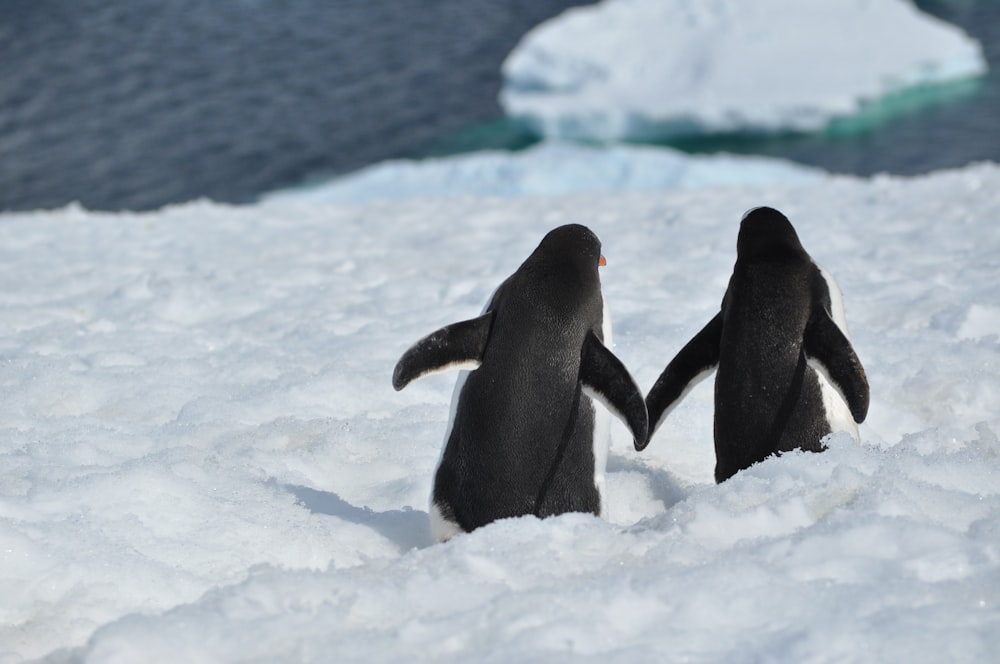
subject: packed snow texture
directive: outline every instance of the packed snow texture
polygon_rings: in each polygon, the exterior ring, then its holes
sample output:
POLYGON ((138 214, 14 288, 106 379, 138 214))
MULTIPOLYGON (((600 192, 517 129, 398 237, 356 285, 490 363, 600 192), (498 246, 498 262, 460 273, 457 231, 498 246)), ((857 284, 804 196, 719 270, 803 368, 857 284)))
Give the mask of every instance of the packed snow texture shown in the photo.
POLYGON ((347 205, 285 199, 245 208, 196 203, 147 214, 96 214, 77 209, 0 216, 0 312, 6 332, 0 338, 0 662, 308 662, 994 661, 1000 649, 1000 364, 1000 167, 984 165, 914 179, 878 178, 616 194, 481 199, 463 198, 347 205), (602 285, 615 321, 615 351, 646 390, 670 358, 717 310, 734 261, 737 227, 745 209, 766 203, 786 212, 812 256, 836 276, 844 292, 854 343, 871 380, 872 407, 858 444, 839 434, 823 454, 792 453, 757 464, 721 485, 713 484, 712 381, 701 383, 667 419, 645 453, 635 453, 626 428, 613 424, 606 521, 587 515, 505 520, 439 545, 430 542, 426 503, 445 428, 454 375, 429 376, 396 394, 389 383, 394 362, 411 342, 444 324, 475 316, 494 287, 517 267, 549 229, 566 222, 586 223, 603 239, 602 285))
POLYGON ((539 135, 558 138, 605 140, 627 139, 638 140, 664 139, 708 133, 796 131, 822 130, 833 118, 851 116, 883 98, 917 86, 926 86, 982 74, 987 67, 980 45, 957 28, 920 12, 907 0, 757 0, 748 3, 742 0, 606 0, 596 5, 573 8, 531 30, 502 65, 505 82, 499 98, 508 115, 522 120, 539 135))
POLYGON ((816 182, 823 178, 825 171, 774 158, 720 154, 714 155, 688 155, 673 149, 648 146, 610 145, 603 146, 553 142, 543 142, 518 152, 488 151, 422 160, 396 160, 384 162, 312 186, 275 192, 264 197, 269 200, 293 199, 320 202, 362 202, 452 196, 511 197, 578 193, 624 192, 694 188, 717 185, 816 182))

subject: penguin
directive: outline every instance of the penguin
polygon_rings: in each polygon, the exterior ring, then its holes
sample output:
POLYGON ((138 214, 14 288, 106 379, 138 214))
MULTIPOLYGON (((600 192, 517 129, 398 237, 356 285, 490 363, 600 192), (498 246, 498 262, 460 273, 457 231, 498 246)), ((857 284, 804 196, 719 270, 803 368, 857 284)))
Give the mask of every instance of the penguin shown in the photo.
POLYGON ((621 361, 608 348, 611 342, 610 321, 602 295, 598 267, 606 264, 598 237, 584 225, 572 224, 552 229, 519 268, 495 290, 479 317, 443 327, 416 342, 399 359, 391 380, 397 392, 417 378, 449 369, 461 369, 453 394, 444 447, 434 477, 430 509, 431 531, 438 542, 504 518, 531 515, 542 518, 569 512, 588 512, 602 517, 605 508, 604 475, 610 436, 610 421, 606 411, 594 407, 594 398, 628 426, 637 448, 646 441, 648 424, 643 394, 621 361))
POLYGON ((766 457, 795 449, 818 452, 826 448, 821 440, 831 432, 846 431, 859 441, 858 424, 866 419, 870 396, 866 373, 850 342, 841 290, 830 273, 815 263, 803 247, 790 221, 780 212, 767 206, 750 209, 742 218, 737 243, 737 260, 719 311, 671 360, 646 396, 651 437, 670 412, 696 384, 715 371, 714 404, 715 480, 719 483, 766 457))

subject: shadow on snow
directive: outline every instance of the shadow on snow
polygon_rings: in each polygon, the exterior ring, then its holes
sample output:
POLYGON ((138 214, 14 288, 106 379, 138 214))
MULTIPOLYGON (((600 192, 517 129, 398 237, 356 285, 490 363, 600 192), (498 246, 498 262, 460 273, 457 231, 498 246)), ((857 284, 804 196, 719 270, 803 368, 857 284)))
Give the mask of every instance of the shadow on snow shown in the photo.
POLYGON ((429 528, 429 518, 426 512, 406 508, 399 510, 376 511, 366 506, 358 507, 351 504, 335 493, 297 485, 285 484, 281 487, 295 496, 297 502, 305 507, 312 513, 330 515, 371 529, 396 544, 401 553, 417 548, 422 548, 432 544, 429 528))

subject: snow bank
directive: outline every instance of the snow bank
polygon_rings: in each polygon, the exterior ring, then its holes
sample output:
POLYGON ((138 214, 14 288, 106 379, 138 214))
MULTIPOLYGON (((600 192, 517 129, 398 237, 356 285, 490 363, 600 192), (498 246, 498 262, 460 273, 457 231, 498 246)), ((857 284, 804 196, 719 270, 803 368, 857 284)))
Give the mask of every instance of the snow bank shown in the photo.
POLYGON ((720 185, 807 182, 816 182, 824 176, 824 171, 773 158, 724 155, 689 155, 673 149, 644 146, 615 145, 602 147, 553 142, 544 142, 518 152, 489 151, 417 161, 401 160, 383 162, 317 185, 279 191, 265 196, 267 200, 307 200, 317 202, 360 202, 453 196, 512 197, 568 194, 580 192, 598 193, 685 189, 720 185))
POLYGON ((132 615, 99 631, 78 659, 96 662, 337 661, 364 662, 435 661, 536 662, 597 659, 620 662, 752 660, 787 661, 990 661, 1000 642, 996 601, 1000 517, 995 477, 981 463, 997 464, 997 439, 989 432, 958 450, 921 454, 905 444, 892 456, 842 439, 822 458, 802 454, 763 463, 724 486, 699 488, 662 515, 625 528, 580 515, 500 522, 444 547, 432 547, 345 571, 256 568, 240 584, 212 590, 199 600, 158 616, 132 615), (938 479, 953 471, 963 480, 941 487, 938 479))
POLYGON ((523 120, 539 135, 563 138, 651 140, 714 132, 810 131, 824 128, 831 119, 855 114, 880 99, 915 86, 924 86, 981 74, 987 69, 980 45, 958 29, 922 13, 905 0, 827 0, 808 2, 781 0, 691 2, 687 0, 605 0, 597 5, 574 8, 532 30, 502 65, 505 81, 500 100, 508 115, 523 120))
POLYGON ((523 661, 581 660, 988 661, 1000 648, 1000 422, 998 414, 1000 167, 978 166, 911 180, 891 178, 553 198, 432 200, 348 206, 287 201, 240 208, 198 203, 149 214, 94 214, 78 209, 0 216, 0 367, 0 661, 100 662, 523 661), (835 436, 824 455, 792 454, 763 462, 718 487, 712 483, 711 384, 703 383, 676 409, 644 454, 634 453, 627 430, 615 423, 608 476, 609 521, 583 515, 504 521, 441 545, 430 545, 426 501, 446 421, 453 376, 431 376, 396 394, 389 385, 393 363, 410 342, 441 325, 477 314, 487 296, 554 225, 573 221, 590 225, 604 241, 603 284, 616 324, 616 352, 646 389, 673 354, 716 311, 732 266, 739 219, 747 208, 764 203, 785 211, 814 257, 837 276, 844 291, 853 337, 872 384, 872 408, 859 445, 835 436))

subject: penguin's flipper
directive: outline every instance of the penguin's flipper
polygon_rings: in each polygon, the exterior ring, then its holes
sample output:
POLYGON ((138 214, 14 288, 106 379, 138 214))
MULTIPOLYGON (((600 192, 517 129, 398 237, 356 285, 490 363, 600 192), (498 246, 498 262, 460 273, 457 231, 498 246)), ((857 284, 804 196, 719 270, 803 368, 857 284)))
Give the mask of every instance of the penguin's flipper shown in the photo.
POLYGON ((648 435, 648 423, 645 405, 640 389, 620 360, 590 330, 585 339, 581 354, 580 380, 586 393, 606 406, 610 412, 623 421, 633 434, 635 448, 640 450, 648 435))
POLYGON ((682 348, 666 367, 652 387, 645 400, 650 423, 649 434, 650 439, 668 415, 691 389, 714 371, 719 362, 722 325, 722 316, 721 311, 682 348))
POLYGON ((477 318, 456 323, 442 328, 426 336, 415 343, 405 352, 396 365, 393 373, 392 382, 394 389, 399 391, 415 379, 431 374, 454 369, 477 369, 481 363, 489 335, 493 315, 491 311, 477 318))
POLYGON ((810 320, 804 333, 804 351, 811 365, 823 372, 826 377, 842 395, 850 410, 854 421, 861 424, 866 418, 870 401, 870 392, 865 371, 849 340, 826 311, 819 311, 810 320))

